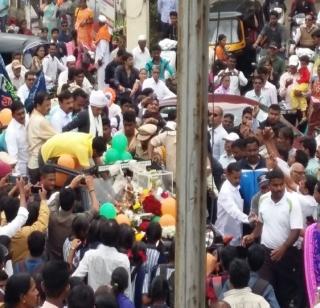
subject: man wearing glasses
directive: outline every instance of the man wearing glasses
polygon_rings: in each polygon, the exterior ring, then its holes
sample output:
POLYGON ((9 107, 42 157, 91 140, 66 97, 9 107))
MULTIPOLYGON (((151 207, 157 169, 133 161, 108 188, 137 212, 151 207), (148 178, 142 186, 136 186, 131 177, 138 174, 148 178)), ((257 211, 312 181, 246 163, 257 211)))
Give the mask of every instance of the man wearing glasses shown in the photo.
POLYGON ((313 50, 314 50, 315 46, 315 44, 314 40, 312 36, 314 31, 318 29, 316 25, 314 23, 314 19, 312 15, 307 15, 305 19, 305 24, 301 25, 297 30, 295 37, 294 36, 295 45, 302 48, 309 48, 313 50))
POLYGON ((29 95, 31 89, 34 84, 36 77, 34 73, 30 71, 26 73, 25 74, 25 83, 18 89, 17 94, 23 104, 24 104, 29 95))

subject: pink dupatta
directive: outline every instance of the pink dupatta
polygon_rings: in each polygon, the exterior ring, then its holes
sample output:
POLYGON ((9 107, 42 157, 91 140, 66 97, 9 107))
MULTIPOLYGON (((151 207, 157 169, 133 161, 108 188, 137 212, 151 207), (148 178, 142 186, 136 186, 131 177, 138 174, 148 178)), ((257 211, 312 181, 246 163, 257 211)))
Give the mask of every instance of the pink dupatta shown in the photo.
POLYGON ((317 288, 317 282, 315 274, 314 259, 314 250, 315 246, 314 239, 314 231, 315 233, 317 227, 317 223, 314 223, 307 228, 305 232, 304 245, 304 259, 305 273, 306 285, 308 294, 309 302, 310 307, 314 307, 317 288))

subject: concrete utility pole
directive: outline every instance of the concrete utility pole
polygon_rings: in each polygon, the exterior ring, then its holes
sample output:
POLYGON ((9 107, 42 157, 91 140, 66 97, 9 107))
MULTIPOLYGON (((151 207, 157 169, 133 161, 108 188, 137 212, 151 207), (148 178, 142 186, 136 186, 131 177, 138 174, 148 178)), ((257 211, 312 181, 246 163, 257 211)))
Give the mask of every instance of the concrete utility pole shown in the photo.
POLYGON ((177 234, 176 238, 175 307, 192 308, 205 307, 205 234, 206 212, 206 185, 207 131, 207 85, 208 63, 208 41, 207 37, 208 25, 208 0, 180 0, 179 15, 178 82, 178 128, 177 161, 177 180, 178 214, 177 234))

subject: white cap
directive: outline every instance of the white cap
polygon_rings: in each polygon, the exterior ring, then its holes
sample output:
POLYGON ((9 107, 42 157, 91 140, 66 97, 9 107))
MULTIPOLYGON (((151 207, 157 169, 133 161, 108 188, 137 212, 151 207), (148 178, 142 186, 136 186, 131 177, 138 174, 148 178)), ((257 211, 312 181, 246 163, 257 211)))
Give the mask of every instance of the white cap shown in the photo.
POLYGON ((146 41, 147 39, 146 40, 146 35, 139 35, 138 37, 138 41, 146 41))
POLYGON ((105 23, 107 22, 107 18, 103 15, 99 15, 98 20, 100 21, 98 22, 105 23))
POLYGON ((298 66, 299 64, 299 59, 297 55, 291 55, 289 58, 288 66, 298 66))
POLYGON ((90 102, 90 106, 101 108, 106 107, 108 103, 108 99, 107 98, 103 92, 104 91, 99 90, 97 91, 92 91, 90 95, 89 102, 90 102))
POLYGON ((76 60, 75 56, 71 55, 68 56, 66 61, 68 62, 66 63, 71 62, 76 62, 76 60))
POLYGON ((229 133, 226 137, 223 138, 224 140, 233 142, 239 139, 240 139, 239 135, 233 132, 229 133))

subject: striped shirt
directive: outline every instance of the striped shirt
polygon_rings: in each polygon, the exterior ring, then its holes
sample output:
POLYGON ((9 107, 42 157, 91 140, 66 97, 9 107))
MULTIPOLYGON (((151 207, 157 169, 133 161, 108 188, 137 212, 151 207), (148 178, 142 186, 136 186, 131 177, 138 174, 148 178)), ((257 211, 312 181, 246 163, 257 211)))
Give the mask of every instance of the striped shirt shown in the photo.
POLYGON ((153 248, 147 248, 146 252, 147 258, 146 267, 146 274, 144 280, 142 294, 148 294, 149 292, 149 288, 152 282, 152 271, 158 264, 160 253, 157 249, 153 248))

